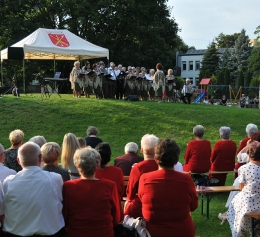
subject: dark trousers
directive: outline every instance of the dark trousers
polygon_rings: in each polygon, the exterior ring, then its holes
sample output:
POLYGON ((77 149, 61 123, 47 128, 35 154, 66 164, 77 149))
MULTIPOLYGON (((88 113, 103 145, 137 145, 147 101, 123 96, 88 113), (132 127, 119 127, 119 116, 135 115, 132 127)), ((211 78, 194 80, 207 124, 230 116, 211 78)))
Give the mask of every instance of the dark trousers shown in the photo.
POLYGON ((188 93, 185 94, 187 95, 183 95, 179 98, 186 104, 188 104, 186 103, 191 104, 191 100, 192 94, 188 93), (185 98, 187 98, 187 102, 186 99, 185 98))
POLYGON ((116 92, 117 88, 117 84, 116 80, 112 81, 109 81, 108 86, 108 90, 109 96, 107 97, 114 99, 115 99, 116 92))
MULTIPOLYGON (((29 236, 25 236, 28 237, 48 237, 46 236, 53 237, 66 237, 66 233, 65 228, 63 228, 56 233, 52 235, 40 235, 36 234, 29 236)), ((13 233, 5 232, 5 235, 3 236, 8 237, 22 237, 24 236, 17 235, 11 234, 13 233)))
POLYGON ((116 95, 116 99, 123 99, 124 93, 124 79, 119 79, 118 81, 117 79, 117 84, 116 95))

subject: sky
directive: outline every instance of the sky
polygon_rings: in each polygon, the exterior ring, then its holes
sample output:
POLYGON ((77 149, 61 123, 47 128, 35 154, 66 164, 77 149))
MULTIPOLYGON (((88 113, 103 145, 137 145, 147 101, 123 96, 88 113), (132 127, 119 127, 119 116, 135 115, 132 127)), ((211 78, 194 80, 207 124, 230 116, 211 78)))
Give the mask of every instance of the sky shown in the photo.
POLYGON ((211 42, 221 33, 228 35, 241 32, 244 28, 250 39, 257 37, 254 33, 256 27, 260 25, 260 0, 168 0, 167 6, 172 7, 171 13, 181 30, 178 34, 188 46, 195 46, 196 49, 206 49, 211 42))

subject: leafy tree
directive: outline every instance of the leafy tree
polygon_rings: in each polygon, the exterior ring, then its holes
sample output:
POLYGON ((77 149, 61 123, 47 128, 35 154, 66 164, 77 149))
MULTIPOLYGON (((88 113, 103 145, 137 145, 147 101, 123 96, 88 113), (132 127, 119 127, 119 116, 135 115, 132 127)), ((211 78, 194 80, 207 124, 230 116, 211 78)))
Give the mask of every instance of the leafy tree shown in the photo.
POLYGON ((260 76, 254 76, 250 83, 250 86, 259 86, 260 84, 260 76))
POLYGON ((226 35, 222 33, 221 33, 216 37, 215 38, 217 48, 233 48, 235 44, 236 39, 239 37, 240 33, 235 33, 231 35, 226 35))
POLYGON ((250 84, 252 78, 252 75, 249 70, 247 70, 245 82, 245 86, 251 85, 250 84))
POLYGON ((231 83, 231 77, 229 68, 225 68, 224 80, 224 84, 226 85, 230 85, 231 83))
POLYGON ((212 84, 216 84, 218 80, 217 78, 213 73, 210 78, 211 78, 212 84))
POLYGON ((215 42, 212 42, 208 47, 203 57, 202 64, 200 71, 199 77, 200 79, 209 77, 213 74, 216 74, 217 69, 219 60, 219 56, 218 56, 215 42))
POLYGON ((238 86, 238 87, 242 86, 243 88, 244 84, 244 75, 242 69, 240 69, 239 72, 238 86))
POLYGON ((217 84, 219 85, 223 85, 224 83, 224 70, 222 70, 218 72, 217 80, 217 84))

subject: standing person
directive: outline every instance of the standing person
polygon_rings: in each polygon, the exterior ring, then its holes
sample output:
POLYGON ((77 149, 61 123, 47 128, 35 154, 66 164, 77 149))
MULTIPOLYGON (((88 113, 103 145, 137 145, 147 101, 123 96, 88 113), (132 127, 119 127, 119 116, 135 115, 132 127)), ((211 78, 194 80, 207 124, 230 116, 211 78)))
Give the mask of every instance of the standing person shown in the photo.
POLYGON ((80 63, 81 62, 77 61, 75 63, 74 61, 74 66, 71 72, 70 77, 71 84, 71 88, 73 91, 73 96, 79 98, 80 98, 81 94, 82 86, 83 86, 82 79, 80 75, 82 72, 82 70, 80 68, 80 63))
POLYGON ((189 142, 186 149, 184 156, 185 163, 183 166, 183 170, 187 172, 201 173, 208 172, 210 167, 211 146, 209 141, 204 139, 203 136, 205 131, 203 126, 201 125, 196 125, 193 129, 193 134, 195 139, 189 142))
POLYGON ((93 75, 93 91, 95 95, 95 98, 98 99, 99 99, 101 94, 102 88, 102 81, 100 76, 99 75, 97 64, 93 64, 93 70, 95 73, 93 75))
POLYGON ((186 80, 186 84, 183 86, 181 99, 185 104, 189 103, 187 104, 191 104, 191 98, 193 94, 194 90, 193 85, 192 87, 191 81, 188 77, 186 80), (187 102, 186 100, 187 98, 187 102))
MULTIPOLYGON (((219 130, 221 140, 215 143, 210 159, 211 163, 210 171, 233 171, 234 169, 235 164, 236 148, 236 144, 235 142, 230 140, 231 129, 228 127, 221 127, 219 130)), ((211 173, 210 178, 215 178, 219 180, 218 185, 220 186, 224 186, 225 184, 227 173, 222 173, 224 174, 212 174, 211 173)))
POLYGON ((164 74, 162 70, 163 68, 161 64, 159 63, 157 63, 156 68, 157 72, 156 70, 153 81, 153 86, 155 93, 155 95, 158 99, 158 103, 160 103, 162 102, 162 98, 165 88, 165 78, 164 74))
POLYGON ((63 167, 69 171, 70 177, 72 179, 78 179, 80 176, 77 169, 74 164, 73 161, 73 157, 76 150, 81 148, 78 140, 76 136, 72 133, 68 133, 64 136, 63 140, 61 158, 61 160, 63 167))
POLYGON ((110 64, 110 67, 108 69, 108 74, 111 76, 109 81, 108 86, 109 98, 115 99, 115 96, 117 92, 117 84, 116 77, 117 77, 115 69, 115 65, 112 61, 110 64))
POLYGON ((100 155, 94 148, 83 148, 75 152, 74 159, 74 163, 80 174, 80 179, 68 181, 64 183, 63 190, 63 212, 67 237, 74 237, 99 236, 114 237, 114 232, 113 228, 120 222, 120 209, 117 190, 115 182, 105 179, 99 179, 95 177, 95 173, 100 163, 100 155))
POLYGON ((172 102, 173 100, 173 88, 174 90, 173 86, 174 80, 175 78, 173 74, 173 70, 172 69, 168 69, 168 73, 165 79, 166 89, 166 95, 168 98, 168 102, 172 102))
POLYGON ((97 128, 93 126, 89 126, 86 132, 87 136, 85 139, 86 141, 87 146, 92 146, 90 147, 95 148, 99 143, 104 142, 99 138, 97 136, 99 132, 97 128))
POLYGON ((90 94, 93 93, 93 78, 92 76, 94 75, 90 75, 91 70, 92 71, 90 63, 87 61, 85 61, 85 65, 82 69, 82 72, 86 74, 85 75, 83 81, 83 85, 85 98, 90 98, 90 94))
POLYGON ((102 86, 101 90, 101 94, 100 98, 108 98, 108 80, 104 75, 108 74, 107 73, 107 71, 106 71, 104 62, 101 61, 99 64, 99 70, 98 68, 99 74, 99 75, 101 78, 101 82, 102 86))
POLYGON ((58 174, 41 170, 39 166, 41 161, 41 151, 39 146, 32 142, 27 142, 20 147, 18 153, 18 159, 23 169, 15 175, 10 176, 5 180, 3 185, 4 197, 4 205, 5 215, 4 228, 6 232, 6 237, 37 236, 43 236, 64 237, 64 221, 62 213, 62 190, 63 182, 61 176, 58 174))
POLYGON ((123 99, 124 95, 124 91, 125 79, 126 73, 121 69, 123 69, 122 64, 119 64, 118 66, 118 70, 116 71, 117 79, 117 84, 116 99, 123 99))
POLYGON ((20 129, 16 129, 9 134, 9 139, 11 143, 11 147, 9 149, 5 150, 5 156, 4 165, 9 168, 14 170, 17 172, 21 171, 22 169, 21 165, 19 164, 17 160, 18 152, 18 148, 23 144, 24 134, 20 129))
POLYGON ((149 97, 150 101, 154 101, 155 92, 153 84, 155 70, 154 69, 150 69, 149 72, 149 78, 148 76, 149 80, 149 85, 150 83, 149 90, 149 97))
POLYGON ((173 166, 177 164, 180 152, 180 148, 176 143, 176 142, 170 139, 161 139, 155 148, 155 160, 159 167, 158 170, 146 173, 141 176, 139 184, 138 195, 142 204, 142 214, 146 222, 146 227, 151 236, 160 237, 170 237, 174 236, 183 237, 194 237, 195 233, 195 227, 191 217, 190 213, 198 208, 198 198, 193 181, 189 175, 174 171, 173 166))
POLYGON ((124 88, 125 94, 125 98, 129 97, 130 95, 134 95, 135 91, 135 79, 134 81, 135 76, 133 72, 132 71, 132 67, 130 66, 128 66, 128 73, 125 78, 125 84, 124 88))
POLYGON ((143 153, 144 157, 144 161, 142 161, 135 165, 132 169, 130 173, 129 180, 126 193, 127 195, 127 201, 125 202, 124 213, 126 215, 128 215, 135 218, 143 216, 142 215, 142 205, 140 200, 137 194, 139 185, 139 180, 142 174, 149 172, 154 171, 158 169, 158 166, 154 159, 154 155, 155 153, 154 149, 157 144, 159 140, 155 135, 151 134, 147 134, 142 137, 141 142, 141 153, 143 153))
POLYGON ((4 148, 2 144, 0 144, 0 182, 3 183, 3 182, 7 176, 11 175, 15 175, 16 173, 16 171, 12 169, 10 169, 7 167, 3 165, 4 159, 5 159, 4 148))

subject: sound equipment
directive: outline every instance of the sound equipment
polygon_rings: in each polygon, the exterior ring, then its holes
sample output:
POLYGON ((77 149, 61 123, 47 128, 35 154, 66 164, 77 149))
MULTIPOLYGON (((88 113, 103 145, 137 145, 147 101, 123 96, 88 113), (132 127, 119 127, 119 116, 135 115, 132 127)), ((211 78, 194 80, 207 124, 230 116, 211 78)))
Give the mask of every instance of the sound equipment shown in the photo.
POLYGON ((8 59, 13 60, 23 60, 24 58, 24 51, 22 47, 8 47, 8 59))

